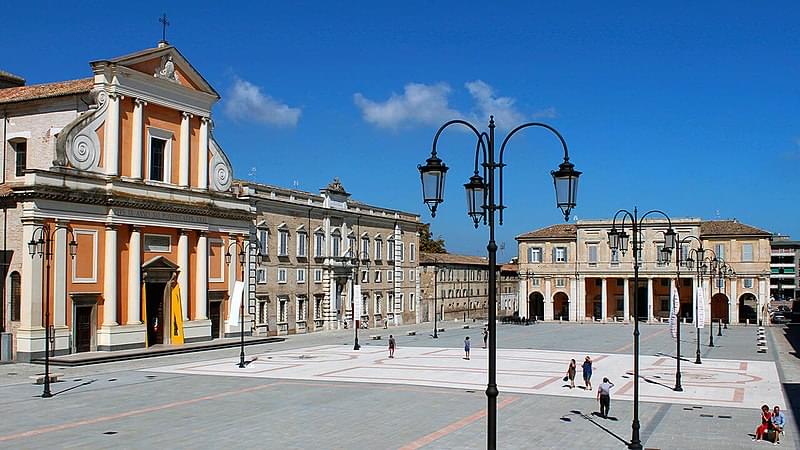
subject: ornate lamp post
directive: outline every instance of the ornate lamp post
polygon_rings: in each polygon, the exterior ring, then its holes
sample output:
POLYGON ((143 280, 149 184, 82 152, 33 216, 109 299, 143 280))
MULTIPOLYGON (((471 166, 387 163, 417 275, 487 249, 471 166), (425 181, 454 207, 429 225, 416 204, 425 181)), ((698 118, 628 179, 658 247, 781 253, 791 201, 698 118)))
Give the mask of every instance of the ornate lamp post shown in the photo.
POLYGON ((620 250, 624 256, 628 249, 629 234, 625 231, 626 219, 630 220, 631 233, 633 238, 634 277, 634 330, 633 334, 634 340, 634 405, 632 425, 632 438, 627 448, 641 450, 642 446, 640 439, 638 412, 639 394, 638 390, 639 372, 639 325, 638 278, 640 253, 643 247, 641 231, 645 218, 651 214, 660 214, 668 220, 668 229, 664 234, 664 252, 671 252, 676 246, 676 235, 671 225, 671 220, 667 214, 659 210, 651 210, 639 217, 637 207, 631 212, 623 209, 618 211, 614 217, 611 230, 608 234, 609 246, 613 252, 620 250), (616 227, 616 220, 621 214, 622 220, 619 231, 616 227))
MULTIPOLYGON (((226 265, 230 265, 232 258, 231 250, 232 248, 236 251, 241 267, 242 282, 245 283, 245 269, 248 256, 251 256, 254 248, 255 250, 256 261, 257 265, 261 265, 263 256, 261 253, 261 246, 256 242, 250 241, 240 242, 235 240, 230 243, 226 251, 225 256, 226 265)), ((239 368, 244 368, 248 365, 245 362, 245 334, 244 307, 245 299, 243 293, 243 297, 240 306, 240 361, 238 365, 239 368)))
MULTIPOLYGON (((681 362, 680 341, 681 324, 680 309, 680 291, 681 285, 680 268, 683 263, 683 258, 681 246, 678 242, 682 242, 676 233, 675 238, 676 243, 675 248, 676 278, 676 289, 678 297, 678 307, 675 312, 676 316, 676 362, 676 378, 674 390, 679 392, 683 391, 681 383, 681 373, 680 366, 681 362)), ((662 261, 669 261, 669 252, 666 248, 662 248, 662 261)), ((672 293, 670 293, 671 298, 672 293)))
POLYGON ((438 204, 443 203, 443 195, 445 178, 448 168, 437 155, 437 142, 443 131, 451 125, 463 125, 474 133, 477 139, 475 154, 474 174, 464 186, 467 198, 468 214, 472 219, 475 227, 482 221, 489 226, 489 241, 487 247, 489 258, 489 352, 488 383, 486 391, 488 403, 488 425, 487 448, 496 449, 496 401, 498 394, 496 379, 496 346, 497 266, 496 259, 497 245, 495 241, 495 213, 499 211, 499 224, 502 225, 504 205, 503 200, 503 169, 506 165, 503 161, 505 148, 510 138, 520 130, 530 127, 542 127, 556 135, 563 147, 564 157, 557 170, 551 172, 555 186, 557 205, 563 212, 565 220, 569 220, 570 213, 576 204, 577 183, 581 172, 575 170, 574 165, 570 162, 566 142, 556 129, 546 124, 533 122, 520 125, 513 129, 505 138, 500 146, 499 163, 495 159, 495 123, 492 115, 488 124, 489 132, 480 132, 475 126, 466 121, 459 119, 449 121, 440 127, 434 137, 431 154, 425 165, 418 167, 421 177, 424 203, 428 206, 434 218, 438 204), (499 184, 495 185, 495 173, 499 168, 499 184), (499 204, 496 203, 496 192, 499 188, 499 204), (482 170, 483 176, 479 174, 479 160, 482 170))
MULTIPOLYGON (((687 236, 682 242, 692 239, 696 240, 700 244, 698 248, 689 250, 685 263, 690 270, 696 269, 697 289, 703 289, 702 279, 705 273, 709 268, 713 261, 716 261, 716 254, 710 249, 705 249, 701 240, 695 236, 687 236), (715 256, 706 256, 706 252, 709 252, 715 256)), ((700 345, 700 328, 703 324, 698 320, 699 310, 705 307, 699 301, 695 301, 695 311, 694 320, 697 332, 696 357, 695 364, 701 364, 700 345)))
POLYGON ((54 253, 55 236, 58 231, 62 229, 66 230, 70 238, 68 245, 70 257, 74 259, 76 255, 78 245, 71 230, 65 226, 45 224, 36 227, 33 231, 31 239, 28 243, 28 248, 31 258, 38 256, 45 259, 45 294, 44 298, 45 312, 44 320, 45 336, 45 365, 44 386, 42 396, 44 398, 49 398, 53 396, 50 387, 50 376, 49 363, 51 339, 55 339, 50 321, 50 275, 51 261, 54 253))

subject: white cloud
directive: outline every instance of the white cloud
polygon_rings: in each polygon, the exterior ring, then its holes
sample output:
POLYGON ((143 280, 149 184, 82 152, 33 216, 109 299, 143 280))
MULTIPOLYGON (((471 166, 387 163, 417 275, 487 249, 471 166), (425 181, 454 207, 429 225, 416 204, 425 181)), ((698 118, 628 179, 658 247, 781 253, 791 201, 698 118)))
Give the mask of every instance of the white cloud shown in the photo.
POLYGON ((262 92, 261 87, 236 77, 224 105, 224 111, 226 115, 235 120, 250 121, 269 125, 289 127, 296 126, 302 112, 300 108, 294 108, 287 105, 262 92))
POLYGON ((403 94, 394 93, 384 102, 368 99, 358 92, 354 96, 354 102, 361 111, 365 121, 382 128, 394 129, 416 125, 437 125, 454 118, 468 118, 482 124, 487 121, 490 115, 494 115, 498 127, 507 129, 531 118, 556 118, 555 108, 548 108, 527 116, 516 108, 514 98, 497 96, 493 87, 480 79, 464 83, 473 101, 473 105, 467 114, 449 106, 449 96, 452 91, 448 84, 444 83, 431 84, 411 83, 405 85, 403 94))
POLYGON ((405 85, 403 95, 393 93, 389 99, 384 102, 379 102, 368 99, 360 93, 354 94, 354 101, 357 107, 361 110, 364 120, 381 128, 397 128, 410 125, 423 124, 432 124, 462 116, 459 112, 450 108, 448 102, 448 96, 451 90, 445 82, 432 85, 417 83, 410 83, 405 85))
POLYGON ((470 81, 464 84, 475 102, 475 120, 486 120, 490 115, 494 116, 495 122, 504 127, 510 127, 526 120, 525 115, 520 112, 514 107, 515 99, 508 97, 497 97, 492 87, 488 84, 481 80, 470 81))

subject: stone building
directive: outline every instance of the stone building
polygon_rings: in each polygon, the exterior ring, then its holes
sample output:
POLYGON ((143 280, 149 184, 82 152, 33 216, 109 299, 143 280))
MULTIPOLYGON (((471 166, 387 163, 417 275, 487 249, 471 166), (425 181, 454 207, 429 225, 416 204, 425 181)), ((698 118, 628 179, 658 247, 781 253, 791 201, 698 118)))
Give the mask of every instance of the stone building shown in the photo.
POLYGON ((361 292, 359 321, 371 327, 382 325, 386 322, 396 325, 418 322, 420 294, 417 273, 419 215, 364 204, 352 199, 339 180, 335 180, 317 194, 261 184, 243 183, 256 212, 254 224, 254 241, 259 243, 264 258, 262 264, 254 269, 252 296, 255 307, 257 332, 263 334, 291 334, 343 327, 346 321, 351 326, 353 317, 352 292, 356 284, 361 292))
MULTIPOLYGON (((633 315, 633 254, 631 249, 624 255, 610 251, 607 234, 612 224, 610 220, 580 220, 573 224, 555 225, 518 235, 519 272, 528 275, 520 281, 520 315, 546 320, 595 321, 630 321, 633 315)), ((681 241, 687 236, 697 236, 710 256, 717 255, 736 271, 735 278, 711 281, 708 276, 698 279, 696 272, 681 266, 679 286, 682 316, 690 320, 694 317, 696 289, 704 289, 706 301, 703 305, 706 321, 715 320, 737 323, 760 319, 768 299, 770 248, 770 233, 732 220, 677 219, 671 222, 681 241)), ((638 293, 640 320, 653 321, 663 320, 669 316, 669 292, 677 278, 674 252, 669 265, 660 259, 659 250, 663 245, 667 222, 662 220, 648 220, 643 224, 638 293)), ((699 245, 696 239, 688 239, 681 246, 684 257, 699 245)))
MULTIPOLYGON (((432 321, 435 302, 439 320, 458 320, 485 319, 489 316, 487 308, 489 291, 488 274, 488 259, 484 257, 442 253, 421 253, 419 265, 422 301, 420 321, 432 321)), ((516 292, 518 283, 516 265, 498 265, 497 289, 498 316, 511 315, 517 302, 516 292)))

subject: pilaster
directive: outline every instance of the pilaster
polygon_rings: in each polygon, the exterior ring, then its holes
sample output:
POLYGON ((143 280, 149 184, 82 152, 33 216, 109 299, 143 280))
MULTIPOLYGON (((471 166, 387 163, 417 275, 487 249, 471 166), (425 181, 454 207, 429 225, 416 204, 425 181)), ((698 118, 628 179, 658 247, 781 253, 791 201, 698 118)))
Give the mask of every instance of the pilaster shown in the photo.
MULTIPOLYGON (((179 268, 178 279, 178 283, 180 292, 181 300, 182 313, 184 321, 188 320, 188 299, 189 295, 188 282, 188 278, 190 269, 189 264, 189 259, 188 236, 186 230, 181 230, 178 239, 178 264, 179 268)), ((238 258, 231 258, 233 260, 238 258)))
POLYGON ((118 275, 117 262, 118 251, 117 244, 117 232, 114 225, 106 225, 105 232, 104 273, 103 296, 104 300, 103 307, 104 308, 102 327, 117 326, 117 279, 118 275))
POLYGON ((135 179, 142 179, 143 142, 143 110, 147 103, 146 101, 138 98, 134 100, 134 110, 132 126, 131 167, 131 177, 135 179))
POLYGON ((207 319, 208 268, 208 244, 206 232, 200 232, 197 245, 197 261, 195 299, 195 319, 202 320, 207 319))
POLYGON ((141 229, 135 225, 131 230, 129 241, 128 281, 127 304, 127 315, 126 324, 131 325, 137 325, 142 323, 141 316, 141 287, 142 283, 141 276, 141 229))
POLYGON ((21 255, 22 263, 22 275, 20 321, 20 328, 24 330, 30 330, 37 329, 42 327, 42 305, 43 293, 42 270, 43 258, 36 254, 32 256, 27 252, 27 243, 33 239, 34 232, 39 224, 32 221, 23 220, 23 241, 26 251, 21 255))
POLYGON ((545 278, 545 290, 544 309, 545 321, 552 321, 554 318, 554 314, 552 294, 551 285, 551 278, 545 278))
POLYGON ((630 314, 630 287, 629 278, 625 277, 624 280, 623 304, 624 316, 624 321, 629 322, 631 317, 630 314))
POLYGON ((208 189, 208 158, 209 136, 209 126, 210 118, 206 117, 201 117, 200 120, 199 145, 198 170, 198 188, 204 190, 208 189))
POLYGON ((607 278, 603 277, 601 280, 601 315, 600 319, 602 323, 606 323, 608 314, 607 304, 608 306, 607 297, 607 278))
POLYGON ((189 187, 190 161, 190 121, 193 115, 184 111, 181 115, 180 139, 179 162, 179 185, 182 187, 189 187))
POLYGON ((119 102, 125 97, 111 92, 108 96, 109 105, 104 128, 105 132, 103 149, 105 154, 104 161, 107 175, 114 176, 119 176, 119 135, 120 113, 120 107, 119 102))

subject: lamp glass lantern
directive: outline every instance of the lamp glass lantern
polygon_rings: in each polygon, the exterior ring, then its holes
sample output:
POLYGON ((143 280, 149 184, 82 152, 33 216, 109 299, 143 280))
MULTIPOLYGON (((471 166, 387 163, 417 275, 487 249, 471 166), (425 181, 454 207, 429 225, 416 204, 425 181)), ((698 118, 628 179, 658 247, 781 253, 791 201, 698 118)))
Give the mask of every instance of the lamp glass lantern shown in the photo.
POLYGON ((469 182, 464 185, 468 209, 468 214, 473 220, 475 227, 477 228, 480 221, 483 217, 485 212, 484 207, 484 201, 486 197, 486 186, 482 177, 476 173, 476 174, 471 177, 469 182))
POLYGON ((226 251, 225 256, 225 260, 226 264, 230 264, 231 263, 231 259, 232 257, 230 252, 228 251, 226 251))
POLYGON ((576 205, 578 182, 581 172, 574 169, 574 165, 565 158, 565 161, 559 165, 559 169, 551 172, 553 177, 557 203, 557 207, 561 209, 564 214, 565 221, 569 221, 570 212, 576 205))
POLYGON ((616 251, 619 247, 619 233, 616 229, 612 227, 611 231, 608 232, 608 239, 609 247, 614 251, 616 251))
POLYGON ((435 217, 436 210, 438 205, 443 202, 443 193, 445 180, 448 167, 433 153, 424 166, 417 166, 420 172, 423 194, 423 201, 429 208, 433 217, 435 217))
POLYGON ((74 238, 68 244, 70 257, 74 259, 76 257, 77 253, 77 249, 78 245, 74 238))
POLYGON ((32 256, 36 254, 37 248, 37 244, 36 240, 32 239, 28 242, 28 246, 29 254, 32 256))
POLYGON ((670 260, 671 253, 671 249, 669 249, 666 245, 660 249, 660 257, 661 261, 660 262, 664 264, 669 264, 670 260))
POLYGON ((664 237, 665 237, 664 248, 670 250, 670 251, 676 247, 676 235, 675 231, 671 228, 670 228, 665 232, 664 237))
POLYGON ((623 231, 619 232, 618 236, 619 242, 619 248, 621 252, 623 255, 627 252, 628 248, 629 241, 629 237, 628 233, 623 230, 623 231))

